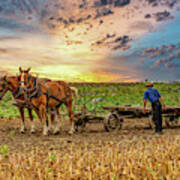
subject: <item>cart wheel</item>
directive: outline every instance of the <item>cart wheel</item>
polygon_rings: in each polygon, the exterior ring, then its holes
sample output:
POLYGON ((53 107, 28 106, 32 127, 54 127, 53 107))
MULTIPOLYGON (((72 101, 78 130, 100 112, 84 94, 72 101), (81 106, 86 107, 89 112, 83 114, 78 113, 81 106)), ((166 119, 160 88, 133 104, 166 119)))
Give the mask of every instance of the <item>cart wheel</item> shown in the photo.
POLYGON ((120 130, 122 127, 123 120, 121 117, 121 120, 118 114, 114 112, 109 112, 111 113, 108 113, 104 120, 104 127, 107 132, 111 132, 113 131, 120 130))
POLYGON ((86 121, 85 123, 84 119, 78 118, 80 119, 76 120, 75 125, 75 130, 76 132, 80 132, 84 131, 84 130, 86 126, 86 121))
POLYGON ((154 130, 155 129, 155 125, 153 119, 152 120, 152 115, 149 115, 148 119, 149 123, 149 127, 154 130))
POLYGON ((173 116, 169 116, 171 117, 166 117, 165 119, 165 123, 167 127, 171 128, 177 126, 178 126, 178 118, 173 116))

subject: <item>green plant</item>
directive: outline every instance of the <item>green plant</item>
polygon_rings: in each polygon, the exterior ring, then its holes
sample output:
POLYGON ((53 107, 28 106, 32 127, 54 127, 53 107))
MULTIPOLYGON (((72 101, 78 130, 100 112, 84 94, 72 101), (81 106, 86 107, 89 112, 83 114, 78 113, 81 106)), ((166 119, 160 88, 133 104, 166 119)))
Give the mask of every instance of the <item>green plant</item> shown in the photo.
POLYGON ((52 156, 51 154, 50 159, 54 164, 56 161, 56 157, 53 155, 52 156))
POLYGON ((3 157, 7 157, 8 155, 8 146, 6 145, 2 145, 4 146, 0 146, 0 153, 3 157))
POLYGON ((11 131, 10 134, 11 137, 13 137, 17 134, 16 133, 15 131, 11 131))

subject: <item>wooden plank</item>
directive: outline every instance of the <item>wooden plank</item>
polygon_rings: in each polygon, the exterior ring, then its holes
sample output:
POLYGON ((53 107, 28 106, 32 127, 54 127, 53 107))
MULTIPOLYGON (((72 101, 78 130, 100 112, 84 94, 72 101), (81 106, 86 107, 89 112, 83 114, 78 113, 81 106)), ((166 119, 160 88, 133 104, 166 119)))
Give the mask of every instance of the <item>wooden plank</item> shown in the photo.
MULTIPOLYGON (((126 112, 127 113, 141 114, 143 110, 143 107, 141 106, 104 106, 101 108, 105 109, 103 110, 116 111, 121 114, 122 112, 122 114, 126 112)), ((167 106, 166 109, 162 109, 162 113, 165 114, 180 114, 180 107, 176 106, 167 106)), ((147 108, 146 109, 147 114, 152 112, 152 109, 149 107, 147 108)))

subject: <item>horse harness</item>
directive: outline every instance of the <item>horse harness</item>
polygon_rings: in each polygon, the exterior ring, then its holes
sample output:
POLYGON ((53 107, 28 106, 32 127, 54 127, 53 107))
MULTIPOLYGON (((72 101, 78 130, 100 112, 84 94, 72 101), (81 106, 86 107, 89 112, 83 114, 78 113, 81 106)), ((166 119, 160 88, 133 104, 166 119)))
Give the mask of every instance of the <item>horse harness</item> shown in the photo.
MULTIPOLYGON (((27 92, 26 96, 27 95, 25 100, 28 101, 30 101, 32 105, 35 109, 39 111, 39 108, 35 106, 32 104, 32 100, 33 98, 37 98, 44 94, 45 96, 46 94, 47 102, 47 109, 48 107, 48 103, 50 98, 54 99, 55 100, 61 104, 61 103, 65 102, 65 101, 67 98, 66 96, 65 98, 61 100, 58 98, 50 94, 49 89, 47 92, 43 92, 42 89, 41 84, 39 81, 37 84, 37 79, 38 78, 34 77, 33 82, 33 87, 31 88, 29 83, 31 79, 31 76, 28 76, 28 80, 27 84, 25 81, 24 84, 25 82, 28 86, 27 87, 26 94, 27 92)), ((69 97, 70 94, 68 94, 68 97, 69 97)), ((59 105, 56 106, 59 107, 59 105)))
POLYGON ((0 96, 1 99, 3 97, 6 90, 6 86, 8 83, 6 79, 6 77, 3 78, 2 90, 1 88, 0 93, 2 93, 0 96))
MULTIPOLYGON (((2 85, 3 90, 0 90, 0 94, 1 92, 2 94, 0 97, 1 99, 4 94, 6 90, 6 85, 8 85, 6 84, 11 85, 11 83, 7 81, 6 76, 3 78, 3 82, 4 82, 2 85)), ((18 86, 18 88, 13 91, 12 92, 13 96, 15 99, 19 98, 22 94, 20 86, 18 86)))

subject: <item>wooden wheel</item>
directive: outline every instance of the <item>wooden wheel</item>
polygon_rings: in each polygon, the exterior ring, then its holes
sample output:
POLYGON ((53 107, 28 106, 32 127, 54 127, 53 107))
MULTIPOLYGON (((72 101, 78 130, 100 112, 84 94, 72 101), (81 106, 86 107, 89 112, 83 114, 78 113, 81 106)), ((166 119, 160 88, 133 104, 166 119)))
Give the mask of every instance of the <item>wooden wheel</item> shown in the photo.
POLYGON ((168 117, 165 117, 165 123, 167 127, 171 128, 177 126, 178 126, 178 117, 172 116, 168 117))
POLYGON ((83 118, 78 118, 80 119, 76 120, 75 125, 75 130, 76 132, 80 132, 84 131, 85 127, 86 127, 86 123, 83 118))
POLYGON ((118 114, 114 112, 109 112, 111 113, 108 113, 104 120, 104 127, 107 132, 110 132, 118 130, 122 128, 122 124, 123 120, 121 117, 121 120, 118 114))

